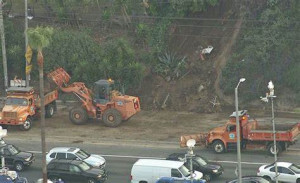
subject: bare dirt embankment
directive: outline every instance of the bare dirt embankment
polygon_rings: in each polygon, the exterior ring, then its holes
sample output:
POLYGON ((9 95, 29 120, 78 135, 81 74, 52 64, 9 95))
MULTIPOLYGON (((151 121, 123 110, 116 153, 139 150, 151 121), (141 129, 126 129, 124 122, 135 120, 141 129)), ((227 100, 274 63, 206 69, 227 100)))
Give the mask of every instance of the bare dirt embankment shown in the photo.
MULTIPOLYGON (((100 142, 109 140, 113 141, 118 140, 132 140, 165 142, 178 142, 180 135, 189 134, 194 134, 207 131, 214 127, 224 124, 227 120, 230 112, 223 113, 203 114, 187 112, 161 111, 143 111, 133 117, 128 121, 122 123, 120 127, 114 128, 105 127, 100 121, 90 121, 84 125, 75 125, 70 122, 68 118, 68 108, 60 108, 58 112, 51 118, 46 120, 46 132, 48 140, 69 140, 72 142, 100 142)), ((29 139, 31 138, 36 140, 39 139, 40 131, 40 121, 36 120, 33 128, 29 131, 21 131, 16 127, 8 127, 8 133, 10 138, 29 139)), ((260 119, 260 116, 269 116, 262 112, 251 112, 250 110, 249 114, 261 121, 264 120, 268 123, 270 122, 270 118, 260 119)), ((276 122, 282 121, 283 122, 296 122, 296 119, 284 119, 276 116, 276 122)), ((300 115, 296 116, 293 117, 299 119, 300 115)), ((280 117, 285 117, 284 115, 280 117)))

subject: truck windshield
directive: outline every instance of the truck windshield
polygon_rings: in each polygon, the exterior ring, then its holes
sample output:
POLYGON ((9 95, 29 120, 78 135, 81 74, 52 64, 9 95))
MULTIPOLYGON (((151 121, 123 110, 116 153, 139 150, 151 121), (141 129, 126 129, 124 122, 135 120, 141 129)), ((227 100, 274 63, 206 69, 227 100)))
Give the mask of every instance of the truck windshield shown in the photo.
POLYGON ((188 177, 190 174, 188 169, 183 165, 179 168, 179 171, 185 176, 183 177, 188 177))
POLYGON ((7 98, 6 101, 6 103, 4 104, 9 105, 14 105, 23 106, 27 106, 28 104, 28 100, 23 98, 7 98))

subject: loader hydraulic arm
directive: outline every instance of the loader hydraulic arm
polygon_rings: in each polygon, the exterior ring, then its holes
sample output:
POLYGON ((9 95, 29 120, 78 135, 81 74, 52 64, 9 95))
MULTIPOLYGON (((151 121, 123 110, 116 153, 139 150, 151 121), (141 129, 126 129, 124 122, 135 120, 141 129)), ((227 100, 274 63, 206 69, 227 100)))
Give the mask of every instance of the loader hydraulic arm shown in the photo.
POLYGON ((87 111, 92 113, 96 113, 96 110, 94 105, 93 104, 92 94, 91 90, 86 87, 84 83, 80 82, 75 82, 71 84, 68 85, 70 78, 69 74, 62 68, 59 68, 55 70, 48 74, 48 78, 54 82, 59 88, 62 91, 66 93, 72 93, 79 98, 81 102, 82 102, 84 107, 87 111))
POLYGON ((80 82, 75 82, 65 87, 60 87, 60 90, 66 93, 72 93, 80 99, 80 100, 83 104, 87 110, 88 111, 92 111, 93 109, 93 105, 92 100, 91 93, 90 89, 87 88, 84 83, 80 82))

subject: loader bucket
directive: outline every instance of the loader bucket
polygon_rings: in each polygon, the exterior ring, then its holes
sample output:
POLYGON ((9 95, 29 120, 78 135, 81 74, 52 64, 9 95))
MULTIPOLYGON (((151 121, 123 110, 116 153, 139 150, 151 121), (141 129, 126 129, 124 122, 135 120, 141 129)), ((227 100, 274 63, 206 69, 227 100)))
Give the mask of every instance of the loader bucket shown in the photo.
POLYGON ((63 85, 67 85, 70 79, 70 75, 62 68, 59 68, 47 74, 49 80, 53 81, 57 86, 62 87, 63 85))
POLYGON ((199 133, 201 134, 187 135, 182 135, 180 138, 180 147, 187 147, 187 145, 186 145, 188 140, 193 139, 196 141, 196 146, 199 146, 206 145, 206 143, 207 133, 199 133))

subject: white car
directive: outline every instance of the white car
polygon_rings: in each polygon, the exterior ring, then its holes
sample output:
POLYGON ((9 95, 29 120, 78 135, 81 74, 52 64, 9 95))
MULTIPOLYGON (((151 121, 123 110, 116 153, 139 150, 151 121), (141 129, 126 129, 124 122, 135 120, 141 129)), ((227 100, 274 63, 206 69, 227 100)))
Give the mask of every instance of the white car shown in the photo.
POLYGON ((51 149, 47 155, 46 156, 46 160, 47 164, 53 159, 64 159, 77 160, 81 160, 94 167, 96 167, 105 168, 106 162, 106 160, 102 157, 98 155, 94 154, 90 154, 79 148, 73 147, 56 147, 52 149, 51 149))
MULTIPOLYGON (((278 174, 278 181, 282 182, 293 183, 300 183, 300 166, 298 166, 292 163, 284 162, 277 162, 278 174)), ((258 170, 257 175, 273 181, 275 180, 275 164, 273 163, 274 164, 265 165, 261 166, 258 170)))

